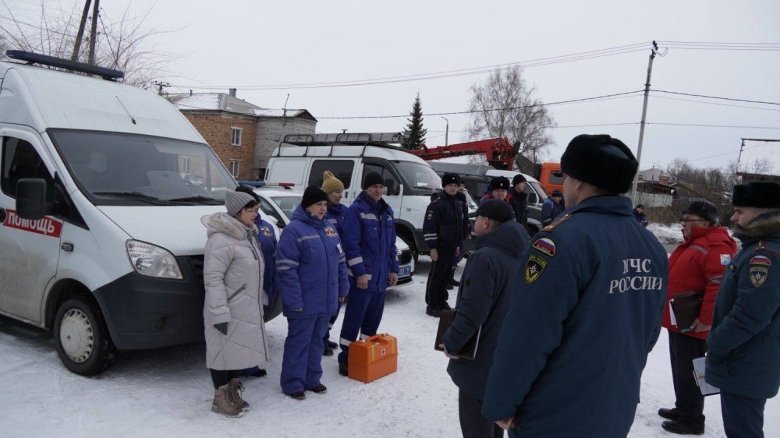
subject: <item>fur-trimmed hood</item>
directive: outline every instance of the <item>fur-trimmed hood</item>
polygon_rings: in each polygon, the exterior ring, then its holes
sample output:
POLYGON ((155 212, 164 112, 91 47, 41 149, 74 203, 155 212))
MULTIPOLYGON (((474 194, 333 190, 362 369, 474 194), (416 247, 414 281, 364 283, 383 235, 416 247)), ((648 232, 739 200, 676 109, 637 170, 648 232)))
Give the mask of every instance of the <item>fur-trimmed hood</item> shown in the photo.
POLYGON ((776 236, 780 237, 780 210, 772 210, 761 214, 754 218, 747 226, 743 227, 737 225, 733 225, 734 235, 742 240, 745 238, 753 239, 771 236, 776 236))
POLYGON ((221 233, 231 237, 237 240, 241 240, 245 239, 247 231, 251 231, 253 236, 257 236, 258 231, 256 226, 253 224, 249 227, 244 226, 240 221, 223 212, 212 214, 201 217, 201 222, 207 229, 207 236, 210 236, 215 233, 221 233))

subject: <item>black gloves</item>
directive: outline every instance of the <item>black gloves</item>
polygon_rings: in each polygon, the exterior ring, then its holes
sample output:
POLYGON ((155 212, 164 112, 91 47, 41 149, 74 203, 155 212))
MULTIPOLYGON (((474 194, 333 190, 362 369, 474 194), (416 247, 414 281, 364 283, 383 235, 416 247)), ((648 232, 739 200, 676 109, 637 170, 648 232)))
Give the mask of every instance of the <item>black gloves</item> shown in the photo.
POLYGON ((228 324, 229 323, 226 322, 222 323, 214 324, 214 328, 220 332, 224 335, 227 335, 228 324))

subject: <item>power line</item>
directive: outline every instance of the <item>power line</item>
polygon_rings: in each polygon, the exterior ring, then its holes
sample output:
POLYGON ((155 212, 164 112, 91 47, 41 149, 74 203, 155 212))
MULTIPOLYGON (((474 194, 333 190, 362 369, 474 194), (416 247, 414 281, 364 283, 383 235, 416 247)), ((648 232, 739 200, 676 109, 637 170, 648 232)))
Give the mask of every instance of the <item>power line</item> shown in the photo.
POLYGON ((780 106, 780 102, 774 102, 751 100, 747 99, 724 97, 703 95, 690 93, 678 92, 663 90, 657 90, 653 89, 652 92, 657 93, 663 93, 667 94, 680 95, 692 97, 698 97, 702 98, 723 100, 740 102, 753 103, 769 105, 776 105, 780 106))
POLYGON ((780 126, 760 126, 738 125, 705 124, 682 123, 662 122, 647 122, 651 125, 672 126, 697 127, 727 128, 754 129, 767 129, 769 130, 780 129, 780 126))
POLYGON ((720 106, 740 108, 759 110, 768 111, 780 111, 780 109, 759 107, 733 104, 711 102, 691 99, 678 98, 661 96, 653 96, 657 99, 661 99, 679 101, 696 103, 700 104, 720 106))

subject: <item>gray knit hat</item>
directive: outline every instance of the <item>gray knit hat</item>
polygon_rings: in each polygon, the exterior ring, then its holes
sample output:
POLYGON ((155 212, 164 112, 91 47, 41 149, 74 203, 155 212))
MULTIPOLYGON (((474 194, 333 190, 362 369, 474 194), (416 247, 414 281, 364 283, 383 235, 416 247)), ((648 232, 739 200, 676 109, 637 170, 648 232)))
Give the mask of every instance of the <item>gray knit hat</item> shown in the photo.
POLYGON ((227 211, 228 215, 235 217, 246 205, 253 202, 257 202, 252 196, 246 193, 233 191, 227 191, 225 195, 225 204, 227 211))

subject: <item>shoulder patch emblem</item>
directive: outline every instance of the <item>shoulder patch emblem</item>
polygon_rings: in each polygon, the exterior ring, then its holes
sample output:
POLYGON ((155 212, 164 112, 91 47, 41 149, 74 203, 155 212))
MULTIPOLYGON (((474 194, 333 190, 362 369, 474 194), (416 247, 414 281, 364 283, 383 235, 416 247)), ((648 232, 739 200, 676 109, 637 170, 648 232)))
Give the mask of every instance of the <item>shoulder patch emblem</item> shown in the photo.
POLYGON ((271 235, 273 234, 271 231, 268 227, 262 227, 260 230, 263 235, 267 237, 273 236, 271 235))
POLYGON ((541 257, 534 254, 530 254, 526 264, 524 272, 525 280, 526 284, 530 284, 536 281, 541 275, 547 264, 547 260, 541 257))
POLYGON ((540 238, 533 242, 532 247, 537 250, 551 257, 554 257, 556 252, 556 245, 551 239, 547 238, 540 238))
POLYGON ((727 266, 731 262, 731 258, 729 254, 720 254, 720 262, 721 266, 727 266))
POLYGON ((749 263, 751 266, 755 265, 764 266, 768 267, 771 266, 771 261, 768 257, 760 255, 759 256, 755 256, 750 259, 749 263))
POLYGON ((762 255, 758 255, 751 258, 749 262, 749 277, 754 287, 760 287, 764 285, 768 278, 769 269, 771 265, 771 258, 762 255))
POLYGON ((331 227, 327 227, 325 230, 326 236, 331 237, 337 237, 338 235, 338 234, 335 229, 331 227))
POLYGON ((429 210, 427 214, 426 220, 430 220, 432 218, 433 212, 432 210, 429 210))

